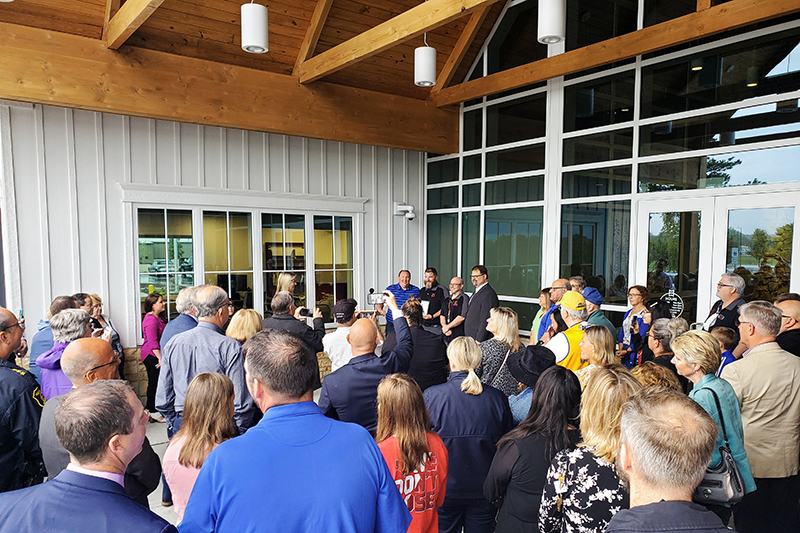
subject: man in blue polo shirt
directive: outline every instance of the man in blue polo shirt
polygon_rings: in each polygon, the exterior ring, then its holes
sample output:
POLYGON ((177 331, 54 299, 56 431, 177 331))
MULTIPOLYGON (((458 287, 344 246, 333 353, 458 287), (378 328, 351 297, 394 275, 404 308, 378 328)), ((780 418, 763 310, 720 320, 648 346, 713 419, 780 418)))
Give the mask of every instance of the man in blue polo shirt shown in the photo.
MULTIPOLYGON (((393 294, 397 303, 399 309, 405 302, 412 298, 419 298, 420 288, 410 284, 411 278, 410 270, 401 270, 398 275, 398 283, 387 287, 385 289, 393 294)), ((385 314, 386 318, 386 335, 394 330, 393 318, 391 310, 384 312, 383 304, 378 304, 376 307, 381 314, 385 314)))

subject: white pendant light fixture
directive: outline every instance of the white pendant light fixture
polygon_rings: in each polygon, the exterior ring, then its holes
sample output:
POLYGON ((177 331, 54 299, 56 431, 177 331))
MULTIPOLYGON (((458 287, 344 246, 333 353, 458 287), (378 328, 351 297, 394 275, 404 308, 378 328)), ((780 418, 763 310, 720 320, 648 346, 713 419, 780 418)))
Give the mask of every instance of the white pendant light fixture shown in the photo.
POLYGON ((436 81, 436 49, 432 47, 428 46, 426 36, 428 35, 424 33, 424 42, 425 46, 416 48, 414 62, 414 77, 415 85, 422 87, 431 87, 435 85, 436 81))
POLYGON ((566 0, 539 0, 538 9, 538 42, 545 44, 554 44, 564 40, 566 31, 566 0))
POLYGON ((241 6, 241 33, 242 49, 247 52, 252 53, 266 53, 268 50, 268 14, 267 7, 263 5, 252 2, 241 6))

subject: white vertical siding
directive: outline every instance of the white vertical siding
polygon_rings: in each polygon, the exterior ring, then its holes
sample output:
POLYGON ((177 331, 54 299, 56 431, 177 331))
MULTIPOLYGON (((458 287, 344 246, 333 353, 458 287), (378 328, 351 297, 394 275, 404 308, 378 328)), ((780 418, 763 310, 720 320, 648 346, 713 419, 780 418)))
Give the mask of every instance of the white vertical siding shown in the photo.
POLYGON ((419 283, 424 266, 422 153, 154 120, 35 105, 31 107, 1 107, 2 149, 7 154, 3 178, 14 186, 2 199, 8 215, 15 211, 16 235, 6 235, 6 280, 19 283, 19 301, 8 302, 24 308, 30 324, 36 324, 54 296, 82 291, 102 294, 106 309, 119 328, 126 346, 135 345, 138 304, 131 296, 137 293, 135 237, 127 234, 133 212, 125 209, 120 184, 152 185, 152 201, 158 202, 160 187, 217 188, 240 192, 310 194, 329 198, 331 212, 341 212, 343 207, 336 197, 365 198, 363 223, 356 235, 357 260, 364 288, 380 289, 395 281, 397 269, 410 268, 419 283), (394 201, 412 203, 419 215, 412 223, 391 214, 394 201))

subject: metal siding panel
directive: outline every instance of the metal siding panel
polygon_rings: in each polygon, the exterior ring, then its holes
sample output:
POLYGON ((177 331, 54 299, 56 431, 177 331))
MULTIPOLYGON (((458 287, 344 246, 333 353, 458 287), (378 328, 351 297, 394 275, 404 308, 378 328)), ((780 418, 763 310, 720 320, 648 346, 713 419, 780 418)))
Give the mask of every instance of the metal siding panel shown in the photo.
POLYGON ((181 174, 179 178, 180 185, 197 187, 203 185, 200 178, 202 166, 201 148, 202 144, 202 126, 187 124, 180 124, 180 164, 181 174))

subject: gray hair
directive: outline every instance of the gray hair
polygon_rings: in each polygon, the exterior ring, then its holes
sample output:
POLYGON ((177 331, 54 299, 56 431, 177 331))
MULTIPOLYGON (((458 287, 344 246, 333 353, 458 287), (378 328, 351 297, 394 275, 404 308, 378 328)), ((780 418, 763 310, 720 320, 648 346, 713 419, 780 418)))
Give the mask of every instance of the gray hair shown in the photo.
POLYGON ((687 321, 679 317, 669 319, 665 318, 654 320, 648 333, 660 342, 664 350, 669 353, 672 351, 671 342, 689 329, 687 321))
POLYGON ((272 298, 271 307, 273 314, 288 314, 290 307, 294 305, 294 299, 291 293, 287 291, 280 291, 272 298))
POLYGON ((90 320, 90 315, 85 311, 81 309, 65 309, 51 318, 49 324, 53 333, 54 340, 63 343, 67 343, 83 337, 86 333, 90 320))
POLYGON ((100 462, 104 456, 111 438, 116 435, 128 435, 134 431, 134 411, 128 400, 128 395, 134 393, 128 382, 121 380, 100 380, 74 389, 66 395, 61 404, 55 411, 54 418, 57 437, 64 448, 81 464, 88 464, 100 462))
POLYGON ((562 307, 570 319, 583 321, 587 320, 588 316, 588 311, 585 309, 579 310, 575 310, 569 309, 563 306, 562 307))
POLYGON ((217 286, 211 285, 201 285, 196 287, 196 291, 192 300, 195 311, 198 318, 204 318, 213 317, 219 309, 227 305, 228 299, 228 295, 225 290, 217 286))
POLYGON ((781 309, 766 301, 758 300, 742 305, 739 309, 740 319, 747 319, 745 320, 740 320, 752 323, 759 334, 765 336, 773 337, 777 336, 780 330, 782 313, 781 309))
POLYGON ((575 281, 577 282, 579 286, 579 290, 582 291, 586 288, 587 285, 586 280, 582 277, 584 276, 577 275, 579 276, 574 276, 569 278, 569 282, 575 281))
POLYGON ((744 294, 746 283, 742 277, 736 273, 732 273, 726 272, 720 276, 721 280, 726 280, 729 282, 728 284, 732 285, 738 295, 741 296, 744 294))
POLYGON ((184 314, 189 314, 194 306, 194 298, 199 286, 187 287, 182 289, 177 295, 175 303, 177 312, 184 314))
MULTIPOLYGON (((638 477, 651 487, 669 487, 692 491, 703 478, 713 452, 717 437, 717 425, 705 410, 683 393, 662 387, 648 387, 630 397, 622 409, 620 443, 626 445, 638 477)), ((622 472, 618 456, 617 472, 622 472)))

